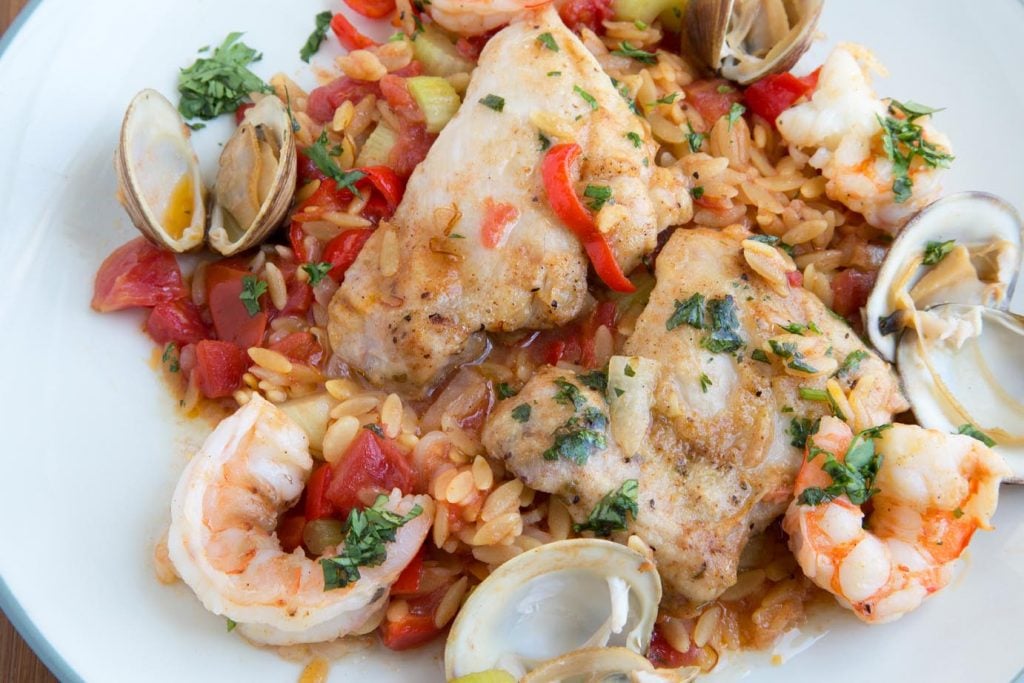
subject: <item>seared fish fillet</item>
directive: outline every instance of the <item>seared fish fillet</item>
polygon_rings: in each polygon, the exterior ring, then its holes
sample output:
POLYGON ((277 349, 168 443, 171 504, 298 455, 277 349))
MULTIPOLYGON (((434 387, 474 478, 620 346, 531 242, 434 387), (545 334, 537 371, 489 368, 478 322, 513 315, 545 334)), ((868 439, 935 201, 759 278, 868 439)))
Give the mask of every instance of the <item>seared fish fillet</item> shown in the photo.
POLYGON ((587 183, 610 187, 613 196, 598 218, 611 226, 607 236, 618 262, 627 273, 654 245, 660 228, 689 220, 692 210, 682 181, 653 163, 654 146, 644 126, 586 48, 549 7, 505 28, 486 44, 458 114, 449 122, 410 179, 404 198, 390 224, 384 223, 369 240, 329 306, 331 344, 344 361, 377 384, 400 387, 409 392, 425 392, 453 366, 478 355, 485 347, 484 333, 563 326, 581 313, 587 303, 587 260, 578 239, 551 213, 541 178, 542 129, 549 144, 572 140, 582 148, 580 193, 587 183), (552 50, 538 37, 550 33, 559 50, 552 50), (504 101, 498 112, 495 97, 504 101))
MULTIPOLYGON (((797 360, 843 371, 835 377, 845 389, 854 386, 847 417, 865 427, 890 421, 893 415, 908 408, 893 372, 884 361, 868 350, 846 323, 833 317, 816 297, 802 288, 791 288, 785 297, 775 292, 743 261, 742 232, 679 229, 656 259, 657 286, 624 349, 631 372, 610 375, 607 397, 612 415, 626 398, 632 411, 644 407, 623 428, 612 418, 606 446, 584 464, 542 457, 552 444, 551 433, 566 421, 566 405, 552 405, 552 381, 558 377, 579 383, 568 370, 553 369, 538 373, 514 399, 503 401, 484 429, 484 446, 527 483, 565 499, 576 522, 584 521, 599 499, 631 477, 639 480, 639 513, 628 529, 652 545, 661 576, 671 592, 693 601, 713 600, 735 582, 740 555, 748 540, 786 510, 802 456, 793 425, 830 413, 829 403, 800 398, 799 388, 822 389, 829 375, 812 377, 787 374, 786 364, 794 360, 769 352, 752 359, 752 350, 770 348, 768 340, 793 344, 792 334, 781 327, 815 324, 802 332, 825 352, 820 358, 808 351, 797 360), (710 329, 667 324, 694 294, 702 294, 706 303, 732 296, 740 348, 727 353, 708 350, 710 329), (529 422, 518 422, 510 415, 518 400, 535 402, 529 422), (632 381, 622 394, 616 391, 631 373, 651 378, 647 383, 632 381)), ((711 316, 704 307, 706 326, 711 316)), ((596 402, 595 391, 587 399, 596 402)))

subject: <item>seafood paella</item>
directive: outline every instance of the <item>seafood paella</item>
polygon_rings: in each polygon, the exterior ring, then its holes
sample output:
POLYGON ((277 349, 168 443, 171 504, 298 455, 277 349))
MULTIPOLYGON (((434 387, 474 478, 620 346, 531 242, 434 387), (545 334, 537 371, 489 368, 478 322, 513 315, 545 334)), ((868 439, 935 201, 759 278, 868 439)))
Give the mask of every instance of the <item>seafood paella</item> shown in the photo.
POLYGON ((127 106, 114 159, 117 198, 142 235, 115 250, 97 271, 92 306, 101 313, 142 307, 157 361, 183 413, 216 424, 182 471, 153 560, 159 581, 183 584, 236 635, 304 662, 302 681, 325 680, 335 644, 405 650, 443 641, 445 676, 457 681, 688 680, 723 665, 732 652, 769 647, 816 609, 834 609, 870 624, 892 621, 943 595, 975 531, 990 531, 1001 482, 1024 474, 1024 387, 1015 362, 1024 328, 1009 306, 1021 260, 1022 219, 1010 204, 983 191, 942 196, 941 175, 956 159, 938 107, 877 94, 873 80, 886 71, 867 47, 838 42, 821 65, 796 65, 817 35, 821 0, 567 0, 563 2, 350 0, 312 18, 309 38, 295 47, 319 84, 307 89, 282 72, 263 80, 259 51, 237 32, 183 60, 176 93, 143 90, 127 106), (221 150, 215 182, 205 185, 190 135, 221 115, 237 122, 221 150), (382 23, 391 37, 371 39, 349 21, 354 12, 382 23), (327 62, 317 53, 336 39, 345 53, 327 62))

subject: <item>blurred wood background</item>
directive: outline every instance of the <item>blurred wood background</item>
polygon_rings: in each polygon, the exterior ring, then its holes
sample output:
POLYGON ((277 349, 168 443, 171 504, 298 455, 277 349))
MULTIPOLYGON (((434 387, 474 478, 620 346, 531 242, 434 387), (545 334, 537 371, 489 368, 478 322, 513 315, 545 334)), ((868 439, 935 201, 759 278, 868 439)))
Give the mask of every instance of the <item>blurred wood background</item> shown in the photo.
MULTIPOLYGON (((39 660, 17 633, 5 616, 0 611, 0 681, 9 681, 13 683, 54 683, 56 679, 39 660)), ((26 0, 0 0, 0 34, 4 34, 11 23, 26 3, 26 0)))

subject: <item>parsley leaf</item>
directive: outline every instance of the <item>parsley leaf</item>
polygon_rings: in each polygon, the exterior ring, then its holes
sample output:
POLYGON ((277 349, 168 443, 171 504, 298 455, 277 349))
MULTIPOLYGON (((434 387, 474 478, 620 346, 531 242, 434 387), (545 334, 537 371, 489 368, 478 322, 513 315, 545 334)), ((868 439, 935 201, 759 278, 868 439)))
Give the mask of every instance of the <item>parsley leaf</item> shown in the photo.
POLYGON ((328 147, 328 142, 326 127, 313 144, 305 148, 304 153, 316 166, 319 170, 334 181, 338 189, 348 189, 357 199, 362 197, 355 184, 365 177, 365 173, 359 170, 343 171, 333 158, 328 147))
POLYGON ((558 52, 560 49, 553 36, 550 32, 541 33, 537 38, 537 42, 552 51, 558 52))
POLYGON ((635 132, 627 132, 626 136, 632 143, 635 148, 641 148, 642 144, 642 139, 640 135, 635 132))
POLYGON ((511 412, 511 416, 516 422, 525 423, 530 420, 532 409, 529 404, 523 403, 516 407, 511 412))
POLYGON ((422 506, 416 505, 404 516, 386 509, 389 498, 385 495, 379 495, 371 508, 351 511, 346 524, 347 532, 341 554, 331 558, 322 558, 320 562, 324 575, 325 591, 344 587, 360 579, 359 567, 371 567, 381 565, 387 558, 386 543, 395 541, 396 530, 422 513, 422 506))
POLYGON ((635 521, 639 511, 638 499, 638 480, 630 479, 623 482, 621 486, 605 495, 592 510, 586 522, 579 524, 574 524, 573 528, 576 533, 584 531, 592 531, 597 536, 607 537, 616 531, 621 531, 627 528, 627 515, 631 514, 635 521))
POLYGON ((597 100, 588 92, 577 85, 573 85, 573 90, 590 106, 591 110, 596 111, 599 107, 597 100))
POLYGON ((245 307, 247 312, 250 317, 254 317, 259 313, 261 309, 259 301, 259 297, 267 291, 267 283, 251 275, 247 275, 242 278, 242 290, 239 295, 239 298, 245 307))
POLYGON ((703 329, 705 325, 704 312, 705 298, 701 293, 696 293, 685 301, 674 300, 675 309, 673 313, 666 322, 666 330, 670 331, 680 326, 684 323, 697 329, 703 329))
POLYGON ((310 59, 318 50, 326 35, 327 30, 333 15, 331 11, 325 11, 315 15, 315 27, 300 51, 300 57, 303 61, 308 63, 310 59))
POLYGON ((363 428, 371 432, 375 435, 381 438, 386 438, 382 428, 379 424, 373 423, 369 424, 363 425, 363 428))
POLYGON ((788 332, 802 336, 807 336, 808 331, 809 332, 820 335, 822 332, 818 326, 813 321, 806 324, 793 322, 786 325, 782 325, 781 327, 788 332))
POLYGON ((650 52, 634 47, 627 41, 620 42, 619 49, 611 51, 613 54, 633 59, 644 64, 654 64, 658 61, 655 53, 650 52))
POLYGON ((309 277, 309 283, 314 286, 318 284, 329 272, 334 266, 328 262, 322 262, 316 263, 310 262, 302 265, 301 268, 306 272, 309 277))
POLYGON ((736 102, 731 105, 728 114, 728 129, 730 129, 734 122, 739 119, 746 110, 746 108, 740 103, 736 102))
POLYGON ((701 340, 701 346, 713 353, 722 353, 735 351, 744 345, 744 341, 738 334, 739 326, 734 299, 730 294, 722 298, 711 299, 708 303, 708 313, 711 319, 711 333, 701 340))
POLYGON ((955 246, 955 240, 940 241, 928 241, 925 246, 923 264, 932 266, 938 264, 952 251, 955 246))
POLYGON ((919 158, 930 168, 947 168, 955 158, 951 155, 923 138, 923 127, 914 122, 919 118, 934 113, 940 110, 911 102, 903 103, 891 99, 886 118, 875 115, 882 128, 882 144, 887 157, 893 164, 893 181, 892 188, 896 202, 901 203, 907 201, 912 193, 913 182, 909 175, 911 165, 915 158, 919 158))
POLYGON ((507 382, 501 382, 496 385, 495 390, 498 399, 503 400, 515 396, 518 392, 512 388, 507 382))
POLYGON ((845 377, 856 371, 862 360, 868 357, 868 353, 862 349, 857 349, 848 354, 835 373, 836 376, 845 377))
POLYGON ((819 402, 824 402, 828 404, 833 415, 844 420, 847 419, 829 392, 824 389, 817 389, 806 387, 800 387, 799 394, 801 399, 819 402))
POLYGON ((180 71, 178 82, 178 89, 181 96, 178 107, 180 113, 187 119, 198 118, 208 120, 228 112, 234 112, 243 101, 253 92, 272 92, 271 88, 259 77, 250 71, 247 66, 261 59, 261 54, 238 40, 242 34, 238 32, 231 32, 209 58, 198 58, 192 65, 180 71))
POLYGON ((479 100, 479 103, 497 112, 501 113, 505 105, 505 98, 493 94, 489 94, 479 100))
POLYGON ((607 425, 607 418, 600 410, 588 405, 582 412, 580 416, 574 416, 556 430, 553 446, 542 453, 544 460, 556 460, 561 457, 580 465, 585 464, 591 453, 606 446, 606 440, 604 430, 607 425))
POLYGON ((686 137, 690 151, 694 153, 699 152, 705 137, 704 133, 695 132, 691 124, 688 121, 687 125, 689 132, 686 137))
POLYGON ((705 188, 702 186, 697 186, 691 189, 691 195, 693 199, 698 200, 702 198, 705 192, 705 188))
POLYGON ((590 209, 596 212, 612 199, 612 189, 608 186, 588 184, 583 192, 584 196, 592 200, 589 204, 590 209))
POLYGON ((177 352, 177 348, 173 342, 169 342, 166 346, 162 355, 161 360, 163 364, 168 364, 168 371, 172 373, 176 373, 180 371, 179 357, 177 352))
POLYGON ((628 363, 624 364, 623 374, 627 377, 633 377, 636 375, 635 371, 632 366, 628 363))
POLYGON ((792 438, 790 442, 792 446, 799 448, 805 448, 807 439, 818 431, 820 424, 820 418, 813 420, 806 418, 792 418, 787 432, 792 438))
POLYGON ((226 628, 227 632, 232 632, 237 626, 237 622, 236 622, 230 618, 226 618, 226 628))
POLYGON ((763 349, 754 349, 751 353, 751 358, 756 361, 764 363, 771 363, 767 355, 763 349))
POLYGON ((578 410, 586 404, 586 400, 582 395, 578 387, 563 377, 559 377, 553 381, 558 389, 553 398, 558 403, 564 405, 572 405, 574 410, 578 410))
POLYGON ((542 133, 538 133, 539 147, 540 151, 543 152, 551 147, 551 140, 546 136, 542 133))
POLYGON ((606 391, 608 378, 606 372, 599 370, 593 370, 591 372, 578 376, 579 381, 586 386, 590 388, 603 393, 606 391))
POLYGON ((879 491, 872 485, 882 464, 882 455, 876 452, 874 440, 883 431, 892 425, 886 424, 859 432, 850 443, 843 462, 839 462, 832 453, 811 445, 808 456, 809 461, 823 453, 826 459, 821 468, 832 478, 832 484, 824 488, 818 487, 809 487, 802 492, 798 499, 799 503, 805 505, 816 505, 828 502, 842 495, 846 495, 850 502, 859 506, 879 491))
POLYGON ((679 95, 679 92, 672 92, 667 95, 657 99, 651 105, 662 104, 671 104, 675 102, 679 95))
POLYGON ((703 393, 707 393, 709 387, 713 384, 710 378, 705 373, 701 373, 699 379, 701 389, 703 393))
POLYGON ((983 443, 988 447, 992 447, 996 445, 996 442, 986 434, 970 423, 965 423, 958 428, 957 433, 960 434, 969 436, 983 443))

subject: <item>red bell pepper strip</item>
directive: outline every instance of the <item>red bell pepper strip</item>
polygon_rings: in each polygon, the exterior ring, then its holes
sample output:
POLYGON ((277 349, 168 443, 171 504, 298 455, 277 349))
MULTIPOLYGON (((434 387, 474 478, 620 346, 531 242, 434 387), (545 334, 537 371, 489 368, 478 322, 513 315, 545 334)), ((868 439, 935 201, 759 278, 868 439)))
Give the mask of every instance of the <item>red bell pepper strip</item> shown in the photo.
POLYGON ((345 0, 346 4, 355 11, 364 16, 375 19, 383 18, 395 10, 396 6, 395 0, 345 0))
POLYGON ((376 46, 376 42, 359 32, 348 20, 342 13, 336 13, 329 24, 332 30, 338 38, 344 48, 350 51, 376 46))
POLYGON ((579 238, 601 280, 614 291, 628 293, 636 290, 620 268, 605 237, 598 229, 591 214, 579 199, 573 186, 572 167, 582 150, 577 143, 563 143, 550 148, 542 162, 542 176, 549 203, 556 216, 579 238))
POLYGON ((332 265, 328 275, 338 283, 344 282, 345 273, 357 258, 361 250, 372 234, 373 230, 361 228, 357 228, 344 231, 327 243, 323 255, 324 260, 332 265))
POLYGON ((334 507, 326 497, 326 487, 331 475, 331 465, 324 464, 315 469, 307 483, 304 511, 306 519, 311 521, 333 516, 334 507))
POLYGON ((811 92, 816 87, 820 68, 805 77, 796 77, 790 73, 774 74, 758 80, 747 88, 743 95, 744 102, 751 111, 767 121, 774 127, 776 118, 784 111, 792 106, 797 100, 811 92))

